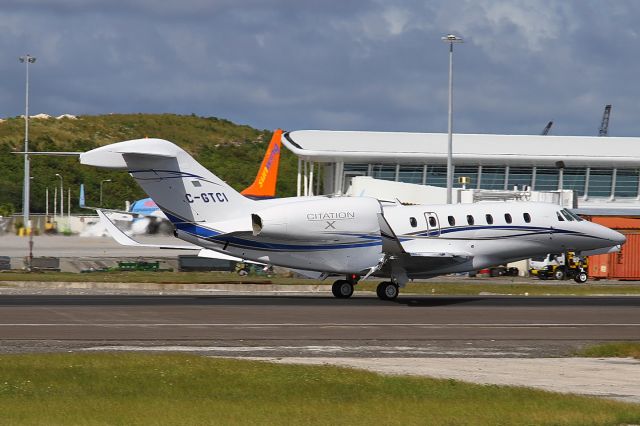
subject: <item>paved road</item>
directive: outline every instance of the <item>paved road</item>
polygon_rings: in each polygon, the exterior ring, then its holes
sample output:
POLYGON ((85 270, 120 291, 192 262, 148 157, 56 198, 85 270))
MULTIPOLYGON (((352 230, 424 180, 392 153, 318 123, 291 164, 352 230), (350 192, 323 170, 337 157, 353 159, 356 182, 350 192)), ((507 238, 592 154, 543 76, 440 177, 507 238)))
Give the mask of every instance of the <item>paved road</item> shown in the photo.
POLYGON ((0 299, 0 352, 94 349, 163 350, 184 350, 216 354, 259 356, 376 356, 470 356, 481 357, 506 356, 525 357, 565 355, 570 350, 588 343, 640 339, 640 297, 400 297, 397 302, 383 302, 374 297, 355 297, 347 301, 315 296, 138 296, 116 295, 83 296, 3 295, 0 299))

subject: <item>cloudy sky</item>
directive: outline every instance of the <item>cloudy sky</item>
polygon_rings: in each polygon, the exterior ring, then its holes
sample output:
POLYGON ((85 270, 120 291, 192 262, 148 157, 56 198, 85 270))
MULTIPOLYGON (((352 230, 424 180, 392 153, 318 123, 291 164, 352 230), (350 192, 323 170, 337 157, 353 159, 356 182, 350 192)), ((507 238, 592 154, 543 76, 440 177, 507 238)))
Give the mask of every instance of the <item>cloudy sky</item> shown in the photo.
POLYGON ((549 120, 555 121, 552 135, 596 135, 605 103, 613 104, 610 131, 611 136, 640 136, 640 0, 497 1, 485 0, 413 1, 321 0, 0 0, 0 117, 20 115, 24 108, 24 67, 16 59, 27 52, 38 58, 31 68, 31 112, 85 114, 120 112, 165 112, 219 117, 260 128, 375 130, 446 132, 448 52, 440 37, 450 32, 462 36, 466 43, 454 46, 455 126, 456 132, 538 134, 549 120))

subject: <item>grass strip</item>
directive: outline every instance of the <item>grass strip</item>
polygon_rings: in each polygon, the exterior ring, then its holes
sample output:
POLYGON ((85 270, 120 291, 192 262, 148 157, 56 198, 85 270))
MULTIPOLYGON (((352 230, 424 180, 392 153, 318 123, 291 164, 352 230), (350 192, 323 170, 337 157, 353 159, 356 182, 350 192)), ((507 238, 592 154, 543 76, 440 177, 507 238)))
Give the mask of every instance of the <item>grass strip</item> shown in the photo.
POLYGON ((3 424, 40 425, 156 424, 263 424, 348 425, 381 424, 398 425, 417 424, 450 425, 454 424, 501 425, 610 425, 640 423, 640 405, 515 387, 469 384, 456 381, 384 375, 330 366, 281 365, 251 361, 222 359, 180 354, 85 354, 0 355, 0 404, 3 424))
POLYGON ((587 347, 573 353, 574 356, 603 358, 610 357, 632 357, 636 359, 640 359, 640 342, 614 342, 612 343, 605 343, 587 347))
MULTIPOLYGON (((438 295, 485 295, 489 294, 504 295, 536 296, 557 295, 576 295, 580 296, 597 295, 640 295, 640 286, 627 284, 561 284, 511 283, 507 282, 498 284, 494 283, 474 282, 436 282, 427 281, 418 283, 410 283, 402 289, 400 294, 407 293, 438 295)), ((357 285, 357 290, 375 291, 378 282, 364 282, 357 285)))
MULTIPOLYGON (((92 273, 46 272, 29 273, 28 272, 0 272, 0 283, 10 281, 69 282, 129 283, 186 284, 227 284, 231 283, 293 285, 331 285, 334 279, 320 280, 275 276, 271 277, 261 276, 240 276, 234 273, 216 272, 142 272, 138 271, 124 272, 117 271, 92 273)), ((570 282, 550 283, 541 284, 537 281, 527 283, 511 282, 507 277, 503 283, 489 282, 479 279, 473 282, 463 278, 458 281, 445 282, 439 281, 426 281, 410 283, 400 293, 407 293, 441 295, 470 295, 493 294, 530 295, 574 295, 617 294, 640 295, 640 285, 624 283, 608 284, 593 283, 585 284, 578 284, 570 282)), ((375 291, 379 281, 363 281, 356 286, 356 290, 375 291)))

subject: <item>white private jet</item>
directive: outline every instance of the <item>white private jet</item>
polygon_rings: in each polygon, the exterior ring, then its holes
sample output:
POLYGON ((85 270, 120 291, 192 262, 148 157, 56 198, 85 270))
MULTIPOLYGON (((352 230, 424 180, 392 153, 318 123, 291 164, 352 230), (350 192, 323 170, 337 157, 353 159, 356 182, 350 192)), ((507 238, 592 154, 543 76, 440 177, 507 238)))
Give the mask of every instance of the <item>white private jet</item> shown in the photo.
POLYGON ((321 273, 325 276, 345 274, 346 278, 333 283, 333 294, 340 299, 350 297, 357 282, 370 276, 391 278, 379 284, 377 292, 380 299, 393 300, 410 279, 470 271, 553 252, 571 251, 595 254, 619 249, 626 239, 622 234, 582 219, 574 214, 553 204, 514 202, 443 205, 406 205, 384 202, 368 197, 297 197, 255 201, 243 196, 201 165, 177 145, 162 139, 138 139, 103 146, 79 155, 81 164, 107 168, 127 170, 148 195, 153 199, 175 226, 175 236, 194 245, 223 254, 266 264, 321 273))

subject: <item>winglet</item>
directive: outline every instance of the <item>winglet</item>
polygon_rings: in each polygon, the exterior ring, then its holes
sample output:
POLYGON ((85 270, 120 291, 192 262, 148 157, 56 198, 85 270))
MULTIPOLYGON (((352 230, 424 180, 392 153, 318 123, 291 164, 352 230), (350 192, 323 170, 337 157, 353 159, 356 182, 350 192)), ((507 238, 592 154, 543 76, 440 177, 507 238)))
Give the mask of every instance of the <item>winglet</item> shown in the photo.
POLYGON ((281 139, 283 131, 280 129, 276 129, 273 134, 272 138, 268 147, 253 184, 241 192, 242 195, 252 198, 271 198, 275 197, 281 147, 281 139))

